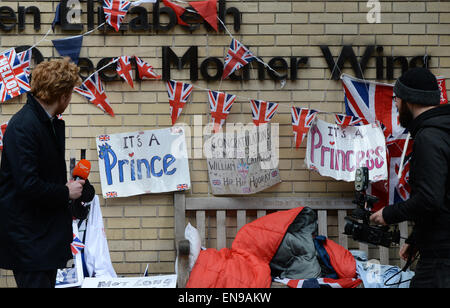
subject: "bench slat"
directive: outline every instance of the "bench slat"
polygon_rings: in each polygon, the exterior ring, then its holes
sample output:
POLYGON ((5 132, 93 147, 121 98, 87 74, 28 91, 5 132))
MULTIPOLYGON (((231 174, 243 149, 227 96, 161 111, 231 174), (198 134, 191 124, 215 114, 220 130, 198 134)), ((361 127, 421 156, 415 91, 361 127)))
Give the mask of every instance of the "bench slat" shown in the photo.
POLYGON ((197 228, 199 232, 201 239, 201 245, 203 246, 207 246, 206 243, 206 224, 205 211, 197 211, 196 214, 197 228))
POLYGON ((346 221, 345 222, 345 218, 347 215, 347 211, 345 210, 339 210, 338 213, 338 229, 339 235, 338 233, 339 239, 339 244, 345 248, 346 249, 348 249, 348 236, 344 234, 346 221))
POLYGON ((226 247, 226 212, 224 211, 217 211, 216 215, 217 231, 217 249, 219 250, 226 247))
POLYGON ((326 237, 328 236, 328 232, 327 227, 328 226, 327 221, 327 211, 321 210, 319 210, 318 213, 318 229, 319 235, 325 236, 326 237))
POLYGON ((237 233, 246 223, 246 211, 244 210, 241 210, 237 211, 237 233))

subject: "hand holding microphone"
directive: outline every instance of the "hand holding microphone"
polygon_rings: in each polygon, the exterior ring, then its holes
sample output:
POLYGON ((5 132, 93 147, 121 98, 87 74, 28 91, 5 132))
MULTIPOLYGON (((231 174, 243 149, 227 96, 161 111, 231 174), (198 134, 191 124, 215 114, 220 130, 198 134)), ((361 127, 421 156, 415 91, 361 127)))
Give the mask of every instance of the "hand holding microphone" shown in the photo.
POLYGON ((93 187, 89 182, 87 178, 88 178, 91 168, 91 163, 85 159, 81 159, 77 164, 73 170, 72 174, 73 180, 69 181, 66 185, 68 186, 69 190, 69 198, 73 200, 77 200, 81 198, 81 202, 90 202, 95 196, 95 191, 93 187))

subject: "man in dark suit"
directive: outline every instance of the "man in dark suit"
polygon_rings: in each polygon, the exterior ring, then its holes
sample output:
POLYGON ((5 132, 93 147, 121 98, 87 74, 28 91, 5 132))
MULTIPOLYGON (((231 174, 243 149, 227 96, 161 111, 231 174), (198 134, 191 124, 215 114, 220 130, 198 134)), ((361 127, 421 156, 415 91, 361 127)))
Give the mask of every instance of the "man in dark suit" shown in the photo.
POLYGON ((55 287, 57 268, 63 268, 72 257, 70 246, 73 238, 72 231, 72 212, 70 200, 77 200, 81 195, 84 181, 67 181, 67 172, 65 158, 65 123, 56 116, 65 111, 71 99, 73 88, 81 83, 78 67, 67 59, 42 62, 34 68, 31 83, 31 91, 24 107, 12 117, 8 124, 3 141, 4 145, 0 168, 0 268, 13 270, 18 287, 55 287))

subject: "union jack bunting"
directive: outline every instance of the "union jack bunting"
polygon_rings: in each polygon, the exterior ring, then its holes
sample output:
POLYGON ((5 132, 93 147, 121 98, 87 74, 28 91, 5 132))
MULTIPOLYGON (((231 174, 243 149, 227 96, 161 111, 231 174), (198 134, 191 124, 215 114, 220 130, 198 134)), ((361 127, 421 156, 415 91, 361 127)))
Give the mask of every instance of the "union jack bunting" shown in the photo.
POLYGON ((3 137, 5 133, 8 123, 7 122, 5 123, 0 126, 0 151, 3 150, 3 137))
POLYGON ((300 147, 303 141, 305 136, 307 135, 313 121, 316 115, 317 111, 312 109, 292 107, 291 114, 292 112, 292 120, 293 130, 296 142, 296 148, 300 147))
POLYGON ((103 8, 106 22, 114 28, 118 32, 121 24, 127 13, 130 7, 131 3, 125 0, 103 0, 103 8))
POLYGON ((232 39, 228 52, 225 59, 224 69, 222 79, 225 79, 235 71, 243 67, 256 59, 252 52, 248 50, 245 46, 235 39, 232 39))
POLYGON ((90 78, 85 80, 80 87, 77 87, 73 90, 85 97, 96 106, 103 111, 108 113, 114 117, 114 112, 107 98, 106 94, 102 85, 101 80, 97 72, 90 77, 90 78))
POLYGON ((81 240, 78 237, 74 232, 73 235, 73 241, 71 244, 71 249, 72 253, 74 256, 79 253, 82 252, 85 247, 85 246, 81 240))
POLYGON ((131 65, 130 58, 129 56, 121 56, 117 62, 117 66, 116 70, 118 75, 123 79, 133 88, 134 88, 133 80, 132 75, 132 69, 131 65))
POLYGON ((362 280, 353 278, 347 278, 335 279, 327 278, 295 279, 289 279, 285 278, 283 279, 277 278, 273 280, 279 283, 284 284, 291 288, 355 288, 359 286, 362 282, 362 280))
POLYGON ((449 103, 448 102, 448 96, 447 92, 446 85, 445 77, 437 77, 438 85, 441 92, 441 101, 440 103, 441 105, 449 103))
POLYGON ((175 124, 183 109, 185 105, 189 100, 193 90, 193 85, 181 82, 171 80, 167 82, 166 81, 166 85, 168 92, 172 125, 175 124))
POLYGON ((213 126, 214 133, 218 133, 225 122, 225 121, 231 110, 232 106, 236 99, 236 96, 220 92, 213 91, 209 90, 208 96, 209 100, 212 120, 214 127, 213 126))
POLYGON ((277 111, 279 104, 275 103, 257 100, 250 100, 252 112, 253 121, 256 126, 258 126, 261 124, 269 123, 275 115, 277 111))
POLYGON ((354 126, 366 125, 369 123, 365 119, 347 115, 340 114, 336 114, 335 117, 335 123, 343 127, 354 126))
POLYGON ((2 73, 0 77, 0 94, 1 102, 4 102, 15 97, 27 92, 31 90, 28 78, 27 70, 24 66, 20 59, 13 48, 0 54, 0 68, 2 73))
POLYGON ((139 77, 141 80, 150 79, 161 79, 161 75, 159 75, 154 71, 152 66, 151 66, 146 62, 135 56, 135 58, 138 70, 139 77))
POLYGON ((28 50, 18 53, 17 55, 21 64, 21 68, 23 69, 27 76, 29 76, 31 72, 30 66, 31 64, 32 49, 28 49, 28 50))

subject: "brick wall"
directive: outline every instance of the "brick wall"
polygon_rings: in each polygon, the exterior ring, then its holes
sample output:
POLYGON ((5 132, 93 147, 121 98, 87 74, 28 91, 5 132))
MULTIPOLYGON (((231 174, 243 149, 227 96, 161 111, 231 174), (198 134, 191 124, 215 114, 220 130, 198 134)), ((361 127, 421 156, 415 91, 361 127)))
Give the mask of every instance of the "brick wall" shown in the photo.
MULTIPOLYGON (((244 97, 273 101, 281 103, 280 111, 273 121, 280 123, 280 170, 282 183, 260 194, 262 196, 340 196, 352 193, 354 184, 337 182, 306 170, 303 163, 306 148, 296 149, 292 135, 290 109, 292 105, 332 112, 343 112, 343 92, 339 81, 330 80, 331 74, 319 45, 328 45, 335 61, 344 45, 352 45, 356 55, 360 58, 368 45, 383 46, 383 56, 405 56, 409 59, 426 54, 431 56, 430 66, 436 74, 450 76, 450 1, 381 1, 381 24, 367 23, 367 1, 293 1, 279 0, 241 1, 227 0, 227 8, 236 6, 242 14, 242 24, 239 33, 234 33, 231 16, 226 17, 226 21, 231 32, 257 55, 267 62, 274 57, 283 57, 289 62, 290 57, 309 57, 309 62, 298 70, 298 81, 288 81, 282 90, 279 83, 268 79, 267 72, 265 81, 258 80, 256 67, 250 71, 251 81, 206 82, 201 73, 196 85, 214 90, 220 89, 244 97)), ((151 274, 174 272, 174 217, 172 194, 160 194, 101 201, 105 226, 114 267, 119 275, 140 275, 148 263, 151 274)), ((170 121, 167 94, 163 82, 157 81, 136 82, 134 90, 122 81, 105 82, 108 97, 116 114, 113 119, 75 93, 72 102, 65 114, 67 142, 66 157, 75 156, 78 160, 80 149, 88 149, 86 157, 94 163, 90 178, 99 194, 100 187, 95 139, 96 135, 169 127, 170 121)), ((119 33, 97 31, 85 37, 80 56, 90 58, 95 66, 101 58, 135 54, 153 65, 158 72, 162 72, 162 46, 169 46, 181 57, 190 46, 198 46, 200 64, 207 57, 223 58, 231 39, 224 33, 208 32, 202 27, 192 33, 176 26, 169 31, 126 31, 119 33)), ((17 3, 26 7, 34 5, 40 9, 42 26, 39 31, 34 31, 31 16, 27 14, 25 30, 0 31, 0 44, 3 49, 20 45, 32 45, 42 38, 49 28, 54 16, 57 1, 26 1, 10 2, 2 1, 0 5, 12 7, 17 13, 17 3)), ((193 196, 210 196, 205 159, 190 159, 192 190, 186 193, 193 196)), ((209 123, 209 113, 206 92, 195 90, 192 103, 185 108, 179 122, 193 124, 193 115, 201 115, 203 123, 209 123)), ((251 119, 250 108, 247 101, 239 101, 233 108, 228 122, 248 123, 251 119)), ((25 95, 0 105, 0 123, 5 122, 23 106, 25 95)), ((49 40, 37 46, 45 58, 59 56, 49 40)), ((375 52, 363 74, 366 79, 376 79, 375 52)), ((171 68, 172 79, 189 82, 189 69, 178 70, 171 68)), ((14 286, 14 280, 8 271, 0 271, 0 286, 14 286)), ((63 32, 58 26, 56 32, 47 38, 52 39, 77 34, 81 32, 63 32)), ((342 71, 354 75, 348 61, 342 71)), ((152 19, 152 5, 143 5, 148 10, 150 23, 152 19)), ((84 12, 81 19, 86 32, 87 17, 84 12)), ((397 78, 400 71, 397 65, 394 74, 397 78)), ((161 15, 161 22, 167 23, 166 17, 161 15)), ((83 0, 81 9, 86 10, 86 4, 83 0)), ((134 16, 126 18, 126 23, 134 16)))

